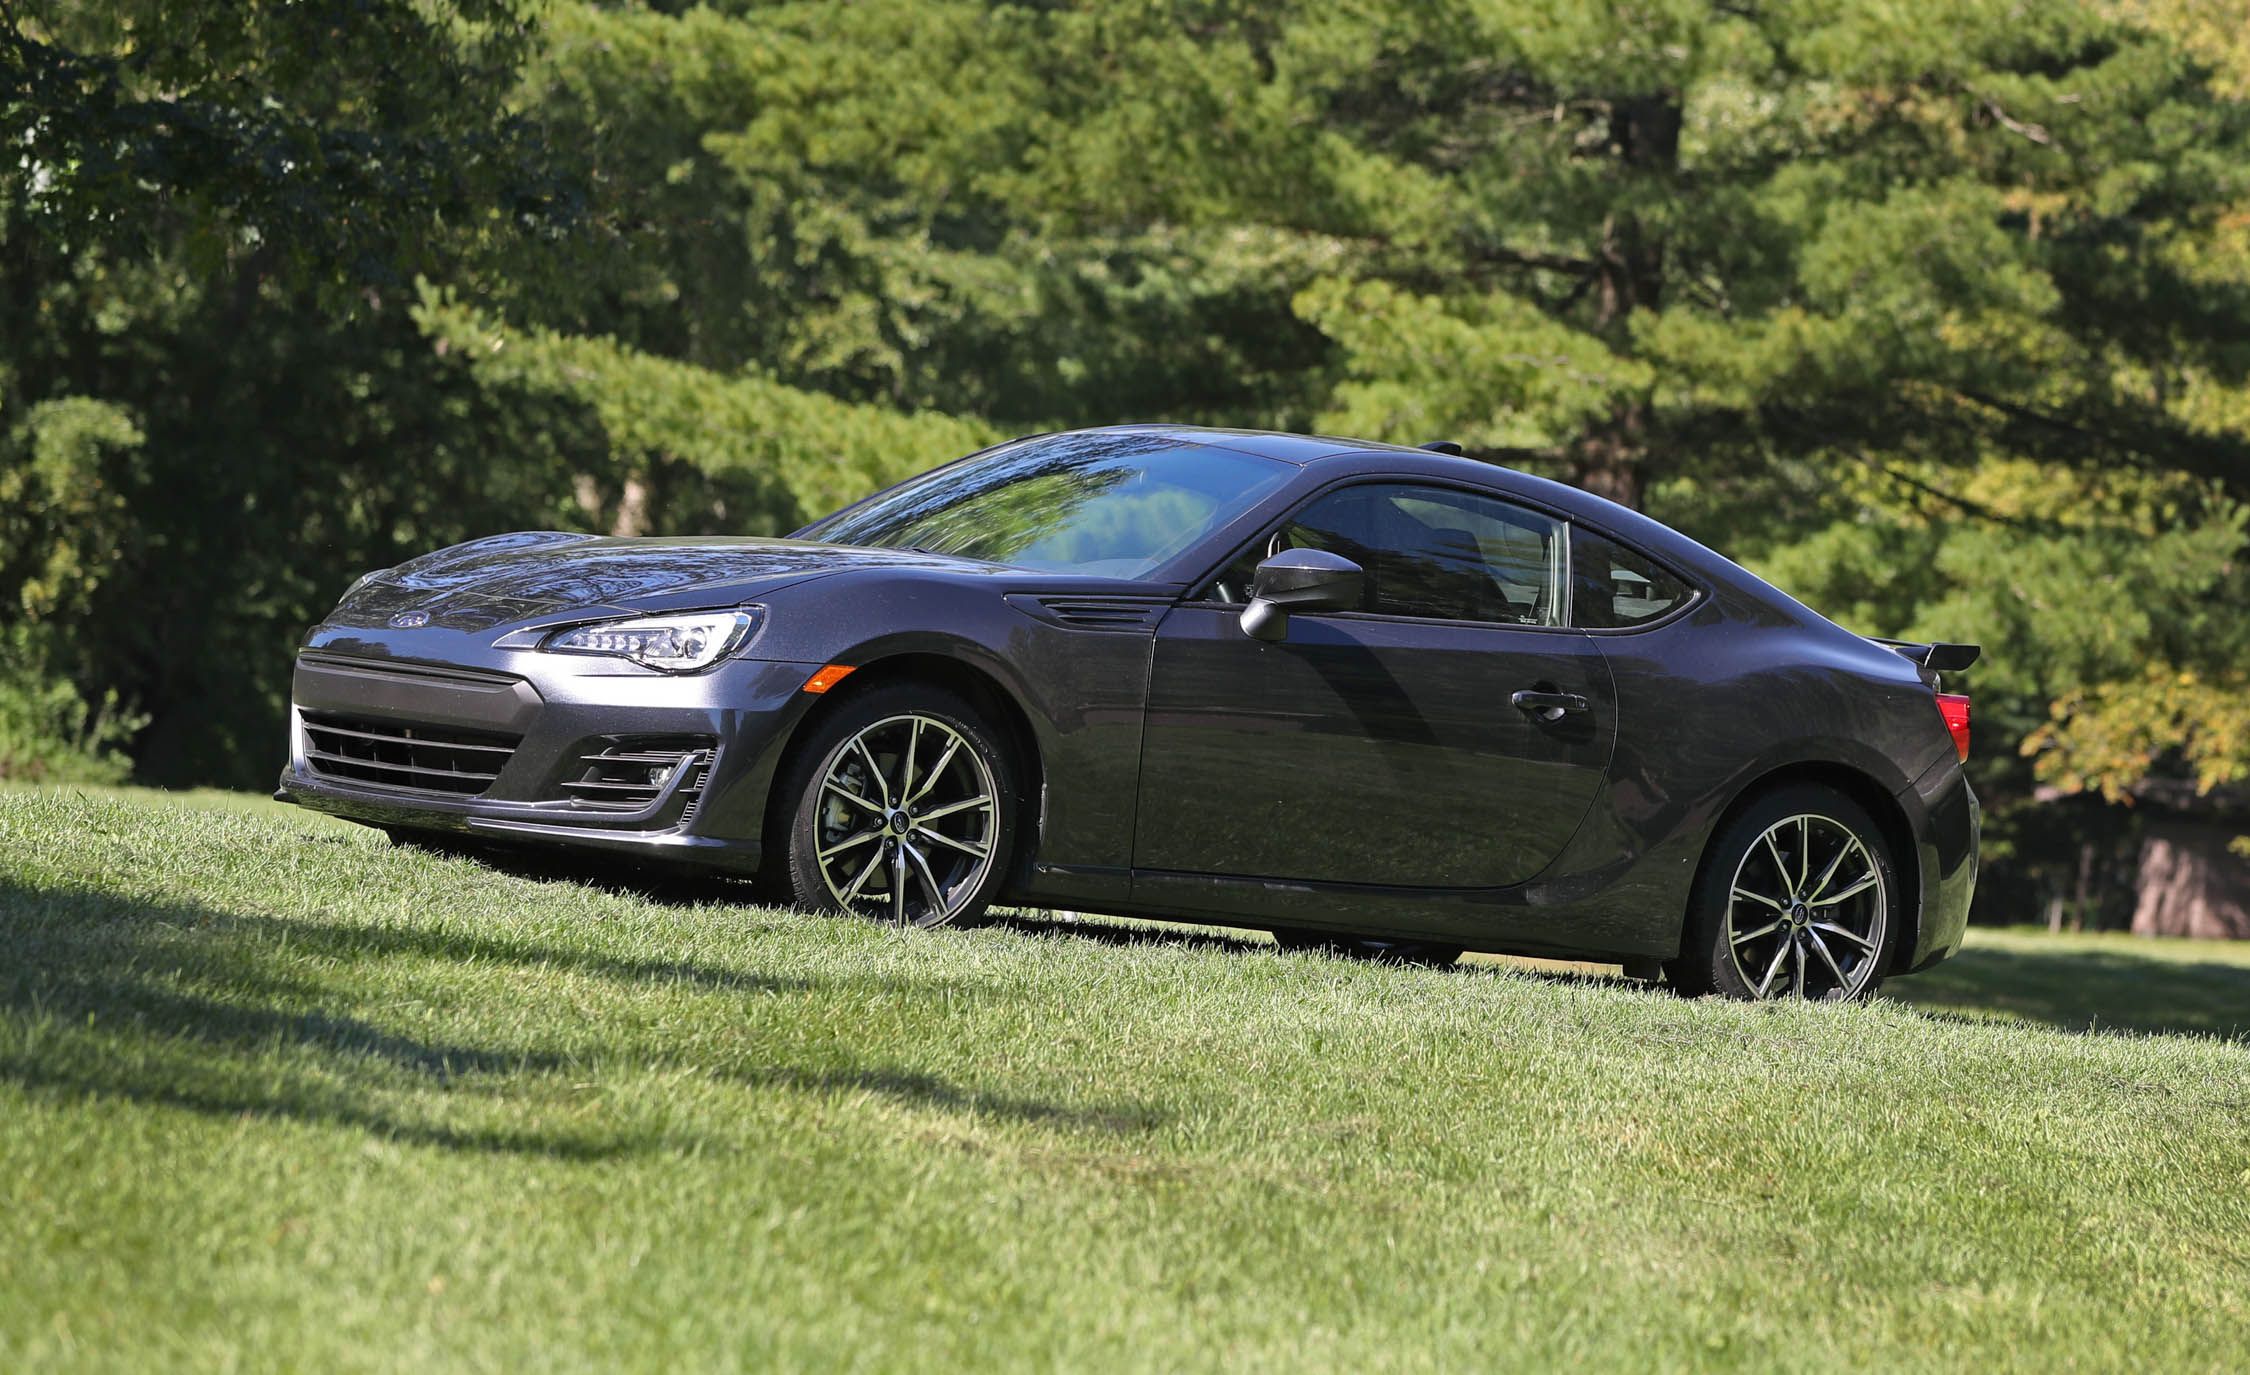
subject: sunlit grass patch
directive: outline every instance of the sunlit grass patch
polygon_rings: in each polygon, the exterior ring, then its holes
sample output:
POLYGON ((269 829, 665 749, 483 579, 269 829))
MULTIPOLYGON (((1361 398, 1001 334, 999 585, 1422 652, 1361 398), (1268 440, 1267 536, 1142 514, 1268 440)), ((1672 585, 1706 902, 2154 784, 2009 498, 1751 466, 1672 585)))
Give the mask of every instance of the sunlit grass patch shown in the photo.
POLYGON ((1444 973, 1278 953, 1260 935, 1021 915, 979 931, 920 933, 741 906, 731 884, 662 888, 521 876, 265 804, 0 790, 0 1248, 0 1367, 184 1364, 252 1369, 757 1366, 1059 1369, 1927 1366, 2225 1368, 2250 1341, 2250 1048, 2210 1036, 2081 1034, 2060 973, 2042 993, 2012 985, 2017 958, 2134 957, 2089 985, 2154 1026, 2196 1006, 2171 979, 2236 957, 2143 959, 2133 947, 1981 934, 1924 1011, 1896 1000, 1848 1009, 1691 1002, 1612 978, 1491 962, 1444 973))

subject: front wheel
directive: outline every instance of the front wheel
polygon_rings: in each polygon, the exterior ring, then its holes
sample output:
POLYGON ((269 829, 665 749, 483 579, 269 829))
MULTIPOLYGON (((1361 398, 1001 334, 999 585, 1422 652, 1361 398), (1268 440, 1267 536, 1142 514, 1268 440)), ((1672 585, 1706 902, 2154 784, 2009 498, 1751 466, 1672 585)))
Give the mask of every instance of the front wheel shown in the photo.
POLYGON ((1717 993, 1740 999, 1850 1000, 1871 995, 1883 976, 1899 934, 1902 894, 1882 832, 1863 808, 1842 793, 1820 784, 1789 785, 1759 799, 1724 827, 1713 841, 1692 897, 1680 957, 1664 966, 1670 983, 1689 994, 1717 993))
POLYGON ((933 926, 975 919, 1003 880, 1017 815, 1015 771, 999 735, 975 709, 955 694, 936 688, 900 682, 866 691, 818 723, 799 751, 783 784, 785 872, 793 901, 800 908, 858 914, 903 925, 933 926))

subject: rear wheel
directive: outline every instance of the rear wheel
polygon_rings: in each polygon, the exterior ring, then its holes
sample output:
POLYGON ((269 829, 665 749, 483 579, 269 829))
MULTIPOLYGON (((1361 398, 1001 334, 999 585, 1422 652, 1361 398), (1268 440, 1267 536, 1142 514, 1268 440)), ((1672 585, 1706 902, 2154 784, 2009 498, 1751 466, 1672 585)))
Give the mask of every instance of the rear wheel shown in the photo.
POLYGON ((900 682, 870 690, 848 701, 819 723, 797 752, 781 794, 789 808, 783 840, 790 897, 801 908, 859 914, 904 925, 937 926, 976 918, 1003 880, 1016 819, 1015 770, 998 732, 969 703, 944 689, 900 682))
POLYGON ((1877 988, 1898 938, 1902 895, 1881 830, 1863 808, 1839 791, 1819 784, 1783 786, 1753 803, 1716 835, 1693 893, 1680 956, 1665 966, 1668 979, 1683 992, 1759 1000, 1787 998, 1838 1002, 1867 996, 1877 988))

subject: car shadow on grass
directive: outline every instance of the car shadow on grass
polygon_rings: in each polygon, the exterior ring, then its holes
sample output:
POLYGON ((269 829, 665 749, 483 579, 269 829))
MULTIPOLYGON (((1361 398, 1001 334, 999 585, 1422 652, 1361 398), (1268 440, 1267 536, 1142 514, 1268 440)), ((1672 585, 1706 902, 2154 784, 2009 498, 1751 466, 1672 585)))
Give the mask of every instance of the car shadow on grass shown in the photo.
POLYGON ((679 906, 765 906, 765 897, 748 876, 683 865, 636 863, 624 857, 445 835, 400 834, 392 837, 392 844, 403 850, 474 863, 497 873, 536 882, 567 882, 577 886, 679 906))
MULTIPOLYGON (((1974 946, 1928 972, 1886 981, 1883 994, 1927 1016, 1944 1020, 2023 1022, 2074 1032, 2211 1035, 2250 1042, 2250 965, 2089 950, 2025 951, 1974 946)), ((1033 912, 989 917, 985 926, 1042 938, 1072 939, 1122 947, 1176 947, 1239 954, 1270 953, 1274 946, 1260 938, 1092 919, 1068 919, 1033 912)), ((1630 980, 1612 971, 1577 968, 1562 963, 1474 962, 1428 968, 1436 976, 1530 979, 1549 984, 1673 996, 1667 986, 1630 980)))
POLYGON ((2071 1031, 2212 1035, 2250 1041, 2250 966, 2081 949, 2050 952, 1985 947, 1970 947, 1934 969, 1885 983, 1884 994, 1934 1016, 2031 1022, 2071 1031))
POLYGON ((1167 947, 1240 953, 1272 952, 1272 943, 1254 936, 1225 934, 1191 929, 1125 923, 1106 919, 1086 919, 1037 911, 990 913, 979 922, 980 929, 1007 931, 1031 937, 1080 940, 1119 947, 1167 947))
MULTIPOLYGON (((542 1098, 558 1077, 607 1076, 629 1103, 635 1081, 688 1074, 756 1090, 827 1096, 870 1095, 933 1112, 1000 1118, 1068 1131, 1144 1131, 1163 1115, 1139 1104, 1080 1106, 970 1088, 908 1065, 778 1064, 746 1053, 743 1063, 682 1058, 663 1043, 620 1038, 615 1044, 481 1044, 419 1035, 385 1023, 383 1008, 421 1003, 354 983, 369 966, 386 962, 433 963, 471 969, 559 970, 634 986, 660 982, 727 997, 747 993, 819 993, 825 982, 680 961, 630 959, 586 950, 424 927, 295 920, 180 901, 152 902, 89 888, 33 889, 0 879, 0 1078, 48 1100, 119 1100, 229 1119, 276 1119, 356 1130, 403 1144, 587 1162, 708 1144, 687 1139, 681 1126, 635 1127, 628 1111, 588 1127, 528 1128, 503 1120, 527 1098, 542 1098)), ((890 980, 884 991, 900 997, 930 996, 932 988, 890 980)))
MULTIPOLYGON (((980 926, 1039 938, 1080 940, 1124 948, 1178 948, 1241 955, 1277 954, 1275 943, 1257 936, 1124 922, 1107 918, 1088 919, 1021 911, 985 917, 980 926)), ((1375 963, 1416 970, 1438 977, 1525 979, 1554 985, 1661 992, 1661 986, 1626 978, 1613 970, 1578 967, 1560 961, 1470 960, 1441 964, 1327 950, 1294 952, 1308 959, 1329 959, 1352 965, 1375 963)))

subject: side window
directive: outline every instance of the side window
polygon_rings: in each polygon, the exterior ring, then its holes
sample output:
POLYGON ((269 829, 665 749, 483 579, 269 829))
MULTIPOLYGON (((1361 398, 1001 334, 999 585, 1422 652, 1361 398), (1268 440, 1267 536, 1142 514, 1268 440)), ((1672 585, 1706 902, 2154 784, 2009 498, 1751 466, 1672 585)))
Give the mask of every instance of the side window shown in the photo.
POLYGON ((1584 529, 1572 527, 1572 623, 1583 628, 1622 628, 1657 619, 1683 604, 1692 596, 1692 589, 1637 552, 1584 529))
POLYGON ((1214 582, 1213 595, 1235 604, 1246 600, 1256 563, 1282 548, 1318 548, 1350 558, 1366 571, 1366 587, 1362 610, 1379 614, 1505 624, 1560 625, 1562 526, 1558 521, 1492 498, 1445 488, 1397 484, 1364 484, 1343 488, 1313 502, 1267 541, 1247 551, 1214 582))

